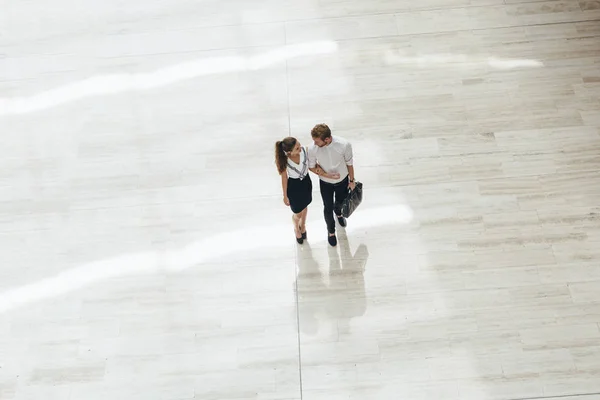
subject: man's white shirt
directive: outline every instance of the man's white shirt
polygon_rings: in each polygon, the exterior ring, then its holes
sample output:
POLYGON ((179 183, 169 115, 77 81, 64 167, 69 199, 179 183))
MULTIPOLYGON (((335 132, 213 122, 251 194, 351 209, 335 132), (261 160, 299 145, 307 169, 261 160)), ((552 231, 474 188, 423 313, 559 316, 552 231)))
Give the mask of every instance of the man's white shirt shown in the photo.
POLYGON ((328 146, 319 147, 314 144, 309 147, 308 156, 308 160, 309 168, 313 168, 318 164, 324 169, 326 173, 339 173, 340 179, 332 179, 320 176, 320 179, 329 183, 337 183, 343 181, 349 173, 348 166, 353 165, 353 153, 351 144, 344 138, 337 136, 332 136, 332 141, 328 146))

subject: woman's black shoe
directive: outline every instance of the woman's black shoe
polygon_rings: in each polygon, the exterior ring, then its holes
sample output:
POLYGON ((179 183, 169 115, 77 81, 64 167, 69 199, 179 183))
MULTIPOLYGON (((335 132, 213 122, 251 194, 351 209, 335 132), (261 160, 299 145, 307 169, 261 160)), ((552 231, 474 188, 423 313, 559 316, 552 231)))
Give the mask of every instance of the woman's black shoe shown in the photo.
POLYGON ((304 238, 302 237, 300 238, 296 238, 296 239, 299 244, 303 244, 304 238))
POLYGON ((306 230, 303 234, 302 232, 302 239, 305 239, 306 241, 307 237, 307 233, 306 230))

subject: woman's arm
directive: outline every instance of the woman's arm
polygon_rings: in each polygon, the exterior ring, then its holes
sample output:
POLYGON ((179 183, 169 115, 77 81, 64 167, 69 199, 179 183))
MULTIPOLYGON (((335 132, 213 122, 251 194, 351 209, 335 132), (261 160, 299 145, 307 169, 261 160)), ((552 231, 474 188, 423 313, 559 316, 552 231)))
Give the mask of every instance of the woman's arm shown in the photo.
POLYGON ((336 175, 334 174, 328 174, 318 163, 314 168, 310 168, 308 169, 320 176, 324 176, 326 178, 332 178, 332 175, 336 175))
POLYGON ((308 159, 308 164, 309 170, 319 176, 323 176, 327 178, 335 179, 339 178, 339 174, 335 173, 333 174, 329 174, 325 171, 323 169, 317 162, 314 152, 314 148, 309 148, 307 153, 308 159))
POLYGON ((281 182, 283 194, 283 200, 285 205, 289 207, 289 201, 287 196, 288 178, 287 170, 284 170, 281 174, 281 182))
POLYGON ((287 192, 288 180, 287 170, 285 170, 280 174, 281 176, 281 183, 282 187, 283 195, 285 198, 287 196, 287 192))
POLYGON ((309 170, 317 175, 322 176, 326 175, 325 174, 325 171, 322 169, 320 165, 316 164, 314 168, 309 168, 309 170))
POLYGON ((309 168, 309 170, 316 174, 320 176, 325 176, 323 177, 335 179, 339 177, 339 174, 333 173, 335 174, 329 174, 324 171, 320 165, 316 164, 314 168, 309 168))

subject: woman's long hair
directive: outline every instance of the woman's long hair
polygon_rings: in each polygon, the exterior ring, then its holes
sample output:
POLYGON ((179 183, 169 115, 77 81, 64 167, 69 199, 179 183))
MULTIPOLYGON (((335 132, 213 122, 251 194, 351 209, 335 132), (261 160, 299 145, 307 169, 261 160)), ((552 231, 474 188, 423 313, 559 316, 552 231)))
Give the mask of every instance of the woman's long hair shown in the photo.
POLYGON ((293 150, 297 142, 296 138, 292 137, 287 137, 280 141, 275 142, 275 163, 277 167, 279 174, 281 174, 286 170, 287 166, 288 158, 286 154, 287 153, 293 150))

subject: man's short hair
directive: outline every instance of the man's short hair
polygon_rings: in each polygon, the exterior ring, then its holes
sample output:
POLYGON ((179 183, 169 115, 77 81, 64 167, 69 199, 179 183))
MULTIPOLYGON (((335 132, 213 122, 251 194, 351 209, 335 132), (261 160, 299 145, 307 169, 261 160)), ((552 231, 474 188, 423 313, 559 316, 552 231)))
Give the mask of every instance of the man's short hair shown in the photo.
POLYGON ((317 139, 324 140, 331 137, 331 131, 329 127, 325 124, 318 124, 316 125, 315 125, 311 132, 311 135, 313 139, 317 139))

